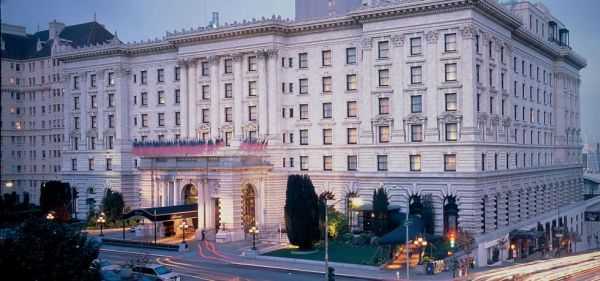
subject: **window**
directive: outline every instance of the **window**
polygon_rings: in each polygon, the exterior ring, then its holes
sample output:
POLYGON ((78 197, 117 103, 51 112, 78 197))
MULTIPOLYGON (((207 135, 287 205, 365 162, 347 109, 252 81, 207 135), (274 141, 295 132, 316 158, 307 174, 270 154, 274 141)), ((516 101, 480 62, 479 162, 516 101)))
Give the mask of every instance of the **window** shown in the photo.
POLYGON ((421 171, 421 155, 411 155, 409 156, 410 162, 410 171, 421 171))
POLYGON ((322 106, 323 112, 322 118, 327 119, 333 118, 332 117, 332 103, 323 103, 322 106))
POLYGON ((299 79, 299 88, 300 94, 308 94, 308 79, 299 79))
POLYGON ((480 65, 476 65, 476 82, 480 83, 480 67, 481 69, 480 65))
POLYGON ((249 115, 249 121, 256 121, 257 119, 257 107, 255 106, 250 106, 248 107, 249 115))
POLYGON ((226 132, 224 133, 225 137, 225 144, 226 146, 230 146, 231 144, 230 142, 232 138, 232 132, 226 132))
POLYGON ((456 111, 457 109, 457 94, 455 93, 449 93, 445 94, 445 110, 448 111, 456 111))
POLYGON ((92 150, 96 149, 95 142, 96 144, 96 137, 90 137, 90 149, 92 150))
POLYGON ((73 79, 73 89, 79 89, 79 78, 78 76, 74 76, 73 79))
POLYGON ((74 127, 75 129, 79 129, 80 127, 79 121, 79 117, 74 117, 74 127))
POLYGON ((231 107, 225 107, 224 114, 225 112, 225 122, 232 122, 233 120, 233 108, 231 107))
POLYGON ((490 97, 490 104, 489 102, 490 109, 490 113, 494 113, 493 107, 494 109, 494 97, 490 97))
POLYGON ((160 105, 164 105, 165 103, 165 95, 164 91, 158 91, 157 96, 158 94, 158 104, 160 105))
POLYGON ((386 98, 379 98, 379 113, 380 115, 385 114, 389 114, 389 107, 390 109, 389 102, 389 98, 385 97, 386 98))
POLYGON ((456 171, 456 154, 445 154, 444 157, 444 170, 447 171, 456 171))
POLYGON ((331 66, 331 50, 324 50, 326 51, 322 51, 322 66, 331 66))
POLYGON ((357 143, 358 135, 357 128, 347 128, 347 144, 355 144, 357 143))
POLYGON ((486 156, 485 154, 481 154, 481 161, 482 165, 481 167, 481 171, 485 171, 486 169, 486 163, 485 165, 486 156))
POLYGON ((332 79, 329 75, 328 77, 323 77, 322 80, 322 90, 324 93, 328 93, 332 92, 332 79))
POLYGON ((423 138, 422 129, 422 125, 420 124, 416 125, 411 125, 411 141, 414 142, 421 142, 423 138))
POLYGON ((158 69, 157 72, 157 82, 164 82, 164 69, 158 69))
POLYGON ((422 67, 420 66, 414 66, 416 67, 411 67, 411 84, 421 84, 422 82, 422 67))
POLYGON ((112 171, 112 158, 107 158, 106 161, 106 170, 108 171, 112 171))
POLYGON ((108 72, 108 85, 110 86, 114 86, 115 84, 115 74, 114 72, 110 72, 109 74, 108 72))
POLYGON ((347 104, 347 117, 357 117, 357 102, 355 101, 348 101, 347 104))
POLYGON ((350 171, 357 171, 357 156, 355 155, 350 155, 348 156, 347 157, 347 170, 350 171))
POLYGON ((180 69, 181 71, 180 67, 175 67, 174 70, 174 75, 175 81, 180 81, 180 74, 181 72, 180 69))
POLYGON ((257 96, 257 82, 255 81, 250 81, 248 82, 249 96, 257 96))
POLYGON ((203 85, 202 88, 202 99, 205 100, 210 99, 210 86, 208 85, 203 85))
POLYGON ((445 34, 445 51, 448 52, 456 51, 456 33, 453 33, 449 34, 445 34))
POLYGON ((114 145, 114 136, 109 136, 108 139, 108 149, 113 149, 114 145))
POLYGON ((203 61, 201 64, 202 69, 201 72, 202 76, 209 76, 209 62, 207 61, 203 61))
POLYGON ((147 71, 141 71, 141 84, 147 84, 147 71))
POLYGON ((255 56, 252 56, 248 57, 248 71, 257 71, 257 57, 255 56))
POLYGON ((175 125, 178 126, 181 124, 181 113, 179 112, 175 112, 175 125))
POLYGON ((448 123, 446 124, 445 125, 445 129, 446 141, 456 141, 458 137, 458 130, 457 132, 458 126, 457 128, 457 123, 448 123))
POLYGON ((308 156, 300 156, 300 170, 308 170, 308 156))
POLYGON ((421 55, 422 51, 421 44, 421 39, 420 37, 410 38, 411 49, 410 54, 413 55, 421 55))
POLYGON ((449 64, 445 64, 445 80, 448 81, 456 81, 457 79, 457 65, 456 63, 453 63, 449 64))
POLYGON ((356 74, 349 74, 351 75, 347 75, 347 89, 348 91, 352 91, 357 90, 357 78, 356 74))
POLYGON ((148 102, 147 94, 146 92, 142 92, 141 95, 141 105, 143 106, 147 106, 148 102))
POLYGON ((326 145, 331 145, 332 143, 332 129, 324 129, 322 130, 323 134, 323 144, 326 145))
POLYGON ((115 105, 115 95, 113 94, 108 94, 108 107, 114 107, 115 105))
POLYGON ((142 114, 141 117, 142 117, 141 119, 142 123, 141 126, 143 127, 147 127, 148 125, 148 115, 146 114, 142 114))
POLYGON ((390 86, 389 71, 389 69, 381 69, 378 71, 379 75, 379 86, 390 86))
POLYGON ((231 74, 233 69, 233 60, 231 59, 225 59, 224 62, 224 73, 227 74, 231 74))
POLYGON ((232 83, 225 83, 225 88, 224 86, 225 92, 225 98, 232 98, 233 94, 231 93, 233 92, 232 89, 232 83))
POLYGON ((379 126, 379 131, 378 129, 379 137, 379 142, 382 143, 388 143, 390 140, 390 127, 388 126, 379 126))
POLYGON ((289 86, 288 89, 289 87, 289 92, 292 93, 293 93, 294 90, 293 83, 289 83, 288 86, 289 86))
POLYGON ((346 63, 349 64, 354 64, 357 62, 356 57, 356 48, 352 47, 353 48, 347 48, 346 51, 346 63))
POLYGON ((493 42, 491 41, 489 41, 489 49, 488 47, 489 53, 489 57, 492 58, 493 56, 493 42))
MULTIPOLYGON (((79 105, 79 97, 77 96, 73 98, 74 108, 74 109, 78 109, 80 108, 79 105)), ((46 107, 42 107, 43 110, 46 107)), ((44 110, 41 111, 44 112, 44 110)))
POLYGON ((308 145, 308 130, 306 129, 304 129, 299 131, 300 139, 300 145, 308 145))
POLYGON ((88 169, 89 171, 93 171, 95 167, 95 163, 94 158, 89 158, 88 161, 88 169))
POLYGON ((323 170, 327 171, 331 171, 332 169, 332 156, 323 156, 323 170))
POLYGON ((72 160, 71 158, 72 168, 73 171, 77 171, 77 159, 73 158, 72 160))
POLYGON ((307 53, 300 53, 299 56, 299 68, 307 68, 308 66, 308 57, 307 53))
POLYGON ((411 113, 421 113, 422 111, 422 96, 420 95, 414 95, 416 96, 411 96, 411 113))
POLYGON ((386 155, 377 155, 377 167, 378 171, 387 171, 388 169, 388 156, 386 155))
POLYGON ((389 42, 387 41, 379 41, 378 44, 378 58, 381 59, 385 59, 389 57, 389 42))
POLYGON ((299 105, 300 117, 298 117, 302 120, 308 119, 308 104, 301 104, 299 105))
POLYGON ((202 123, 209 123, 210 117, 210 110, 208 108, 204 108, 203 110, 202 108, 202 123))
POLYGON ((91 74, 90 77, 90 87, 95 88, 97 87, 97 78, 96 74, 91 74))
POLYGON ((489 85, 492 86, 493 86, 493 75, 494 77, 493 69, 490 69, 489 72, 489 85))
POLYGON ((164 117, 164 113, 158 113, 157 116, 158 121, 158 125, 159 127, 163 127, 164 125, 164 121, 165 121, 164 117))
POLYGON ((174 95, 175 97, 175 104, 180 104, 180 89, 175 89, 174 95))

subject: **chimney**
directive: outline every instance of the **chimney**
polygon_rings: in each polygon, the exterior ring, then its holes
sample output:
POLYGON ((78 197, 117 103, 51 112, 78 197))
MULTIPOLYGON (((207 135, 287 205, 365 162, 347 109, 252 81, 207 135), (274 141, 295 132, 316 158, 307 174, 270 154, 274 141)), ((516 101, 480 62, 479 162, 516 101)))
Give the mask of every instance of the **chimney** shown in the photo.
POLYGON ((55 20, 49 23, 49 40, 52 40, 56 38, 61 33, 65 26, 65 24, 55 20))
POLYGON ((218 12, 212 12, 212 16, 211 25, 213 28, 218 28, 219 26, 219 16, 218 12))

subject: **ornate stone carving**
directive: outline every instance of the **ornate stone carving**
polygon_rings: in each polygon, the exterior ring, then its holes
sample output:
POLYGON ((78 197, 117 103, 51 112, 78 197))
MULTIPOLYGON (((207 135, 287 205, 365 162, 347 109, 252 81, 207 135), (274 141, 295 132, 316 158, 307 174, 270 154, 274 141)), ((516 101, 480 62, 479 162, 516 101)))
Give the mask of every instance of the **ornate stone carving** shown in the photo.
POLYGON ((234 62, 241 62, 243 59, 243 55, 239 53, 235 53, 231 55, 232 58, 234 62))
POLYGON ((424 114, 420 113, 413 113, 415 114, 410 114, 403 119, 407 124, 420 124, 424 123, 427 119, 427 118, 424 114))
POLYGON ((218 56, 211 56, 207 58, 209 59, 208 60, 210 64, 214 65, 218 65, 220 61, 220 57, 218 56))
POLYGON ((181 67, 187 67, 188 65, 188 60, 186 59, 180 58, 182 59, 178 59, 177 62, 177 64, 181 67))
POLYGON ((258 129, 258 125, 257 123, 253 121, 250 121, 243 124, 243 129, 246 131, 256 131, 258 129))
POLYGON ((197 58, 192 58, 188 60, 188 63, 189 67, 196 67, 199 59, 197 58))
POLYGON ((456 112, 446 112, 438 116, 438 121, 442 123, 449 123, 460 122, 462 118, 462 116, 460 113, 456 112))
POLYGON ((438 32, 433 30, 426 32, 426 39, 428 43, 436 43, 438 39, 438 32))
POLYGON ((474 39, 477 33, 477 28, 475 25, 471 24, 468 24, 461 28, 461 35, 463 39, 474 39))
POLYGON ((116 136, 116 132, 114 128, 111 128, 104 130, 103 134, 105 137, 108 136, 114 136, 112 137, 116 136))
POLYGON ((364 49, 371 49, 372 47, 372 39, 369 37, 362 37, 361 40, 361 48, 364 49))
POLYGON ((477 116, 478 123, 487 123, 487 121, 489 118, 488 114, 484 112, 479 112, 477 116))
POLYGON ((221 130, 224 132, 228 132, 233 131, 233 126, 229 123, 225 123, 221 125, 221 130))
POLYGON ((75 130, 71 130, 69 133, 69 137, 71 138, 75 138, 80 136, 80 132, 79 129, 73 129, 75 130))
POLYGON ((404 38, 404 34, 396 34, 392 36, 391 39, 392 42, 395 47, 401 47, 403 46, 404 38))
POLYGON ((394 121, 393 117, 392 117, 388 115, 383 115, 372 119, 372 124, 376 126, 385 125, 391 125, 393 122, 394 121))
POLYGON ((505 118, 502 121, 503 126, 506 127, 510 127, 512 122, 512 119, 509 117, 505 118))
POLYGON ((210 126, 206 124, 202 123, 196 126, 196 132, 199 133, 203 133, 210 132, 210 126))
POLYGON ((498 126, 500 123, 500 116, 496 114, 493 114, 490 119, 490 124, 494 126, 498 126))
POLYGON ((97 129, 93 128, 91 129, 86 132, 86 136, 89 137, 97 137, 98 134, 97 129))
POLYGON ((254 53, 256 53, 257 59, 263 59, 267 58, 268 55, 267 54, 264 50, 258 50, 254 53))
POLYGON ((122 67, 118 67, 113 71, 115 72, 117 77, 124 77, 129 75, 130 74, 130 70, 127 68, 122 67))
POLYGON ((276 58, 278 54, 278 49, 269 49, 265 51, 268 57, 271 58, 276 58))

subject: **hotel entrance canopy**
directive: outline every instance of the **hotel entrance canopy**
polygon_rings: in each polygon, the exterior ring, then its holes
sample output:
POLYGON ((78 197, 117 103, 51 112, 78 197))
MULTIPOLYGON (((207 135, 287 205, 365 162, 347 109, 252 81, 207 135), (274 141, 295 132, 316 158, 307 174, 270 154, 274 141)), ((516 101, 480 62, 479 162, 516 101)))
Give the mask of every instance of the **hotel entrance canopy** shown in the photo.
POLYGON ((123 220, 125 220, 137 217, 143 217, 149 220, 154 222, 163 221, 168 221, 178 219, 193 218, 197 217, 198 204, 190 204, 188 205, 182 205, 163 207, 148 208, 142 209, 138 209, 131 211, 123 216, 123 220))

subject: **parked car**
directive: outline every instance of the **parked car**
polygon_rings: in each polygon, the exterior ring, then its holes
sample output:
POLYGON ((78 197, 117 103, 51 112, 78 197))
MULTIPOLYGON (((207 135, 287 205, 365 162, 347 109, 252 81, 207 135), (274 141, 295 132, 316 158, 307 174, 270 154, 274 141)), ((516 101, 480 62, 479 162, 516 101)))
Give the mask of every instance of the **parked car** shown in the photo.
POLYGON ((102 272, 103 271, 118 271, 122 268, 120 266, 116 264, 112 264, 108 261, 99 259, 97 259, 92 262, 92 266, 102 272))
POLYGON ((100 271, 101 279, 103 281, 120 281, 124 280, 115 272, 110 270, 106 270, 104 271, 100 271))
POLYGON ((134 274, 138 274, 145 277, 150 277, 150 279, 157 278, 157 280, 168 281, 180 281, 181 277, 179 274, 172 272, 172 270, 167 267, 163 265, 157 264, 147 264, 143 266, 135 266, 130 270, 134 274))

